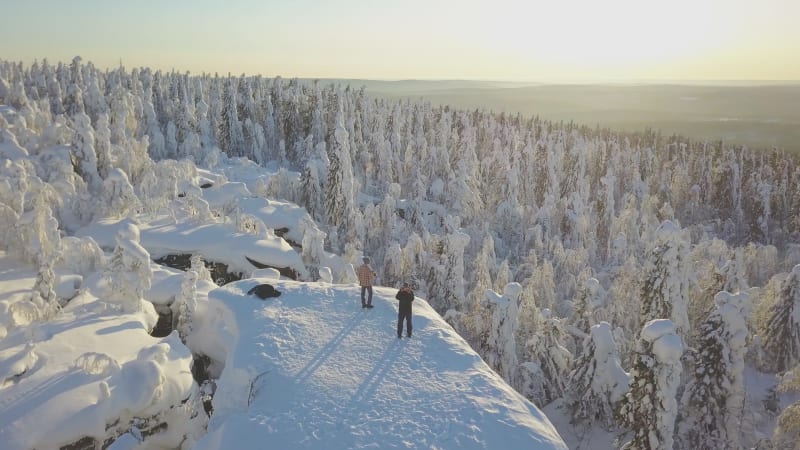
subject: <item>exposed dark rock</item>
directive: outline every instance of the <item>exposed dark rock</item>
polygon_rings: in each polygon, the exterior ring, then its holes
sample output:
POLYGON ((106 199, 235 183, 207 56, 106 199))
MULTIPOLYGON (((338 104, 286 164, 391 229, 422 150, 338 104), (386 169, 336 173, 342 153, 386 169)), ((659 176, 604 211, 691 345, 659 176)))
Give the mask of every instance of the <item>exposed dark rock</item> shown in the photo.
POLYGON ((281 292, 277 290, 270 284, 260 284, 255 286, 248 291, 248 295, 255 295, 262 299, 281 296, 281 292))
POLYGON ((138 429, 142 438, 145 438, 164 431, 168 430, 168 425, 158 413, 154 416, 146 419, 139 418, 135 418, 128 422, 122 423, 118 419, 111 423, 106 425, 106 432, 109 437, 102 442, 98 442, 94 437, 85 436, 69 444, 60 447, 59 450, 90 450, 105 449, 112 445, 120 436, 128 432, 134 427, 138 429))
POLYGON ((86 436, 70 444, 66 445, 60 447, 59 450, 95 450, 97 447, 97 443, 95 439, 91 437, 86 436))
POLYGON ((209 369, 212 360, 206 355, 198 354, 194 356, 191 370, 193 377, 200 387, 201 400, 206 414, 210 417, 213 413, 212 399, 216 389, 216 384, 214 380, 210 378, 209 369))
POLYGON ((288 227, 284 227, 275 229, 274 230, 275 235, 282 238, 290 245, 295 248, 302 249, 302 245, 286 237, 286 233, 290 232, 288 227))
POLYGON ((209 188, 213 186, 213 183, 208 182, 201 185, 200 184, 200 188, 205 189, 209 188))
MULTIPOLYGON (((228 272, 228 267, 226 264, 209 261, 204 261, 204 263, 211 273, 212 278, 217 285, 223 285, 233 281, 241 280, 244 275, 240 272, 228 272)), ((173 268, 185 271, 191 269, 191 254, 172 254, 154 260, 154 262, 173 268)))
POLYGON ((173 329, 173 313, 171 308, 166 305, 154 305, 155 309, 158 314, 158 320, 150 334, 152 337, 164 337, 169 335, 173 329))
POLYGON ((248 262, 258 269, 271 268, 278 270, 282 276, 284 276, 293 280, 297 280, 297 272, 293 269, 289 267, 276 267, 265 264, 254 260, 246 256, 245 257, 248 262))

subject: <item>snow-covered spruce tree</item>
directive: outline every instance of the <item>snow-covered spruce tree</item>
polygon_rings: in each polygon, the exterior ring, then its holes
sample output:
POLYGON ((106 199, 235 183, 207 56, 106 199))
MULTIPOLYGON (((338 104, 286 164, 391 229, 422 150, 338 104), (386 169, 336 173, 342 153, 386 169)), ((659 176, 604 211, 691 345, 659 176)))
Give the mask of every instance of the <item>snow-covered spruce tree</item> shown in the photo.
POLYGON ((33 289, 33 301, 39 307, 42 317, 46 320, 53 317, 61 307, 54 289, 56 283, 56 279, 53 268, 61 253, 61 239, 58 221, 52 216, 52 211, 46 202, 44 193, 40 192, 34 203, 34 218, 30 227, 33 232, 34 241, 37 248, 36 255, 36 261, 39 268, 37 274, 33 289))
POLYGON ((610 432, 615 426, 615 411, 628 389, 630 377, 621 367, 610 325, 605 321, 591 327, 584 343, 582 352, 576 361, 567 381, 566 404, 570 411, 573 424, 584 424, 588 426, 598 424, 610 432))
MULTIPOLYGON (((536 294, 536 303, 539 308, 553 310, 558 306, 558 301, 555 282, 553 265, 550 259, 545 259, 535 266, 530 282, 533 290, 536 294)), ((506 277, 510 277, 510 269, 506 259, 497 271, 498 280, 506 277)))
POLYGON ((75 131, 72 142, 72 150, 75 160, 77 172, 85 181, 92 191, 96 191, 101 187, 102 183, 98 170, 98 158, 95 149, 95 134, 91 124, 91 119, 82 111, 72 117, 72 126, 75 131))
POLYGON ((487 356, 487 363, 493 368, 509 383, 513 383, 515 373, 518 365, 515 334, 518 326, 519 306, 519 299, 522 289, 520 283, 508 283, 505 288, 502 296, 492 291, 486 291, 486 302, 493 307, 492 322, 488 346, 491 352, 487 356))
POLYGON ((14 254, 20 252, 18 235, 16 229, 19 218, 19 215, 10 207, 1 201, 0 202, 0 248, 10 254, 14 254))
POLYGON ((302 250, 301 255, 306 265, 315 266, 319 266, 325 259, 324 243, 326 235, 309 216, 305 216, 301 221, 300 228, 303 236, 302 241, 302 250))
POLYGON ((589 334, 590 328, 595 324, 594 313, 595 308, 603 305, 604 292, 602 287, 596 278, 592 277, 587 279, 577 293, 576 299, 573 301, 571 315, 567 322, 570 332, 574 335, 577 349, 580 345, 589 334))
POLYGON ((13 210, 18 216, 26 210, 25 197, 29 187, 28 178, 29 176, 24 166, 18 162, 5 159, 0 164, 0 202, 5 204, 13 210))
POLYGON ((404 270, 403 265, 402 250, 397 242, 393 242, 387 249, 383 260, 382 279, 386 286, 397 286, 402 284, 404 270))
POLYGON ((100 247, 93 238, 86 236, 82 237, 66 236, 61 239, 61 246, 62 250, 59 261, 59 267, 64 268, 86 277, 102 269, 105 265, 105 255, 100 247))
POLYGON ((328 224, 335 230, 340 242, 331 242, 335 249, 342 249, 342 240, 346 238, 354 221, 356 189, 355 180, 353 175, 349 144, 349 136, 344 124, 344 116, 341 108, 337 116, 334 137, 335 141, 329 155, 330 161, 327 179, 325 185, 325 208, 328 224))
POLYGON ((139 206, 140 202, 125 172, 118 168, 111 171, 108 176, 103 182, 103 190, 101 194, 100 203, 102 207, 98 209, 99 217, 122 217, 126 215, 133 209, 139 206))
POLYGON ((789 370, 800 362, 800 265, 796 265, 781 286, 778 301, 773 306, 765 328, 761 333, 763 339, 764 349, 772 363, 771 369, 777 372, 789 370))
MULTIPOLYGON (((316 220, 323 219, 323 192, 322 181, 327 171, 327 167, 324 162, 317 159, 308 160, 300 178, 300 185, 299 190, 300 204, 304 206, 312 217, 316 220)), ((325 159, 328 159, 326 155, 325 159)))
POLYGON ((58 301, 54 288, 56 281, 55 275, 53 269, 53 260, 43 260, 39 266, 32 291, 31 300, 38 308, 41 319, 46 320, 50 319, 60 310, 61 306, 58 301))
POLYGON ((190 216, 195 217, 199 223, 205 223, 216 222, 216 220, 208 202, 203 197, 202 190, 198 188, 187 189, 184 196, 183 201, 184 208, 190 216))
POLYGON ((205 265, 204 259, 201 254, 193 254, 190 258, 190 270, 195 272, 197 275, 197 280, 213 281, 211 273, 205 265))
POLYGON ((566 382, 573 356, 563 345, 564 336, 563 325, 558 318, 553 317, 549 309, 543 309, 540 323, 538 324, 539 331, 531 336, 525 344, 523 351, 524 361, 520 366, 518 384, 514 386, 524 395, 539 406, 544 406, 563 396, 566 389, 566 382))
POLYGON ((140 311, 142 307, 143 295, 146 290, 150 288, 152 273, 150 266, 150 254, 139 244, 140 236, 138 227, 131 223, 127 223, 118 230, 116 237, 116 245, 113 251, 108 265, 106 269, 106 276, 109 280, 110 290, 108 294, 110 301, 119 305, 123 312, 130 313, 140 311))
POLYGON ((425 245, 421 237, 417 234, 412 232, 408 237, 406 244, 403 248, 403 267, 405 268, 404 279, 408 281, 420 291, 425 291, 421 285, 422 281, 420 274, 423 269, 423 260, 425 256, 425 245))
POLYGON ((473 276, 472 289, 467 296, 467 307, 460 314, 455 328, 470 344, 477 351, 483 355, 487 349, 489 334, 489 327, 490 319, 489 312, 485 305, 486 291, 492 287, 491 273, 494 269, 494 244, 491 235, 486 234, 478 254, 473 261, 473 276))
POLYGON ((731 293, 742 292, 746 291, 749 287, 747 279, 745 262, 744 261, 744 249, 740 247, 734 250, 733 257, 727 261, 720 271, 725 281, 724 280, 723 290, 731 293))
POLYGON ((746 293, 732 294, 723 290, 714 297, 716 307, 701 326, 696 341, 695 368, 689 379, 681 399, 681 415, 678 434, 681 448, 701 449, 740 448, 739 439, 740 425, 744 400, 744 366, 745 346, 749 333, 746 323, 750 310, 750 301, 746 293))
POLYGON ((109 117, 107 113, 100 113, 98 116, 94 135, 95 139, 94 146, 97 158, 97 169, 102 179, 113 169, 111 157, 111 131, 109 125, 109 117))
POLYGON ((187 337, 193 333, 195 316, 197 308, 197 301, 196 294, 197 282, 199 278, 198 273, 193 270, 188 270, 183 277, 180 296, 177 302, 178 316, 176 328, 182 340, 185 342, 187 337))
POLYGON ((458 311, 463 310, 465 306, 464 254, 466 248, 471 238, 465 233, 460 230, 460 218, 456 216, 448 216, 444 219, 446 234, 444 241, 444 255, 445 279, 443 304, 441 306, 442 310, 454 309, 458 311))
MULTIPOLYGON (((797 401, 783 410, 777 420, 777 425, 774 431, 771 441, 774 449, 782 449, 797 448, 798 442, 800 442, 800 401, 797 401)), ((800 364, 792 370, 788 372, 783 376, 778 388, 779 391, 785 393, 800 393, 800 364)))
POLYGON ((636 358, 632 372, 630 389, 623 399, 618 420, 630 430, 630 439, 621 446, 622 449, 641 450, 672 450, 674 440, 675 422, 678 412, 676 397, 682 369, 681 358, 683 351, 683 342, 671 320, 665 319, 657 319, 649 322, 643 327, 636 349, 636 358))
POLYGON ((55 260, 58 256, 60 249, 60 235, 58 222, 53 215, 50 205, 56 206, 58 197, 50 185, 42 182, 38 177, 34 176, 29 179, 31 188, 29 192, 31 209, 20 215, 16 225, 17 239, 20 244, 21 256, 25 261, 39 266, 43 259, 55 260))
POLYGON ((688 309, 689 276, 690 264, 688 249, 688 244, 679 227, 670 221, 664 221, 658 228, 656 232, 656 246, 649 252, 647 264, 647 274, 641 292, 641 320, 644 325, 652 320, 670 318, 677 329, 678 334, 685 337, 689 331, 688 309))
POLYGON ((231 156, 241 156, 244 149, 244 134, 242 130, 242 124, 239 120, 239 114, 237 110, 237 90, 235 84, 235 79, 228 77, 225 82, 225 86, 222 92, 221 107, 221 115, 217 132, 217 141, 221 149, 226 151, 231 156))

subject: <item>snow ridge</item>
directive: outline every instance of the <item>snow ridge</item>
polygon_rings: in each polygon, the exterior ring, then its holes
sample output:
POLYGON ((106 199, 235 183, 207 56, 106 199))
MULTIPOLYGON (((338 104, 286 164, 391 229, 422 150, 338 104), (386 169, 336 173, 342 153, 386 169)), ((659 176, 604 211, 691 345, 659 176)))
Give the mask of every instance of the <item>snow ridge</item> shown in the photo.
POLYGON ((251 447, 254 442, 267 443, 275 448, 352 448, 566 449, 563 442, 544 414, 504 382, 422 298, 414 301, 414 337, 398 339, 394 332, 397 308, 393 289, 376 287, 373 310, 360 309, 357 286, 251 279, 229 284, 209 292, 210 310, 217 311, 197 335, 232 337, 225 342, 207 342, 211 346, 223 346, 226 350, 225 368, 219 380, 209 432, 195 447, 202 450, 251 447), (245 293, 258 282, 270 282, 283 294, 263 301, 245 293))

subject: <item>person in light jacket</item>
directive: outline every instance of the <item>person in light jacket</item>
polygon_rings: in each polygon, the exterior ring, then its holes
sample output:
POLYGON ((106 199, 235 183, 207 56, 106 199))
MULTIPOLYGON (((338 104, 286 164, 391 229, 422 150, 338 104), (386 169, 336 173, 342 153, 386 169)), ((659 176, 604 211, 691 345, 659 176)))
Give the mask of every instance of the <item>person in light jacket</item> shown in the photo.
POLYGON ((371 258, 365 255, 362 260, 363 264, 357 268, 356 272, 361 288, 361 298, 362 308, 373 308, 372 302, 373 292, 372 284, 377 275, 373 268, 370 266, 371 258), (364 298, 366 293, 368 293, 368 297, 364 298))
POLYGON ((402 330, 403 320, 406 320, 406 336, 410 338, 412 335, 412 303, 415 297, 414 293, 410 285, 406 281, 396 295, 396 298, 399 302, 397 328, 397 337, 402 338, 402 330))

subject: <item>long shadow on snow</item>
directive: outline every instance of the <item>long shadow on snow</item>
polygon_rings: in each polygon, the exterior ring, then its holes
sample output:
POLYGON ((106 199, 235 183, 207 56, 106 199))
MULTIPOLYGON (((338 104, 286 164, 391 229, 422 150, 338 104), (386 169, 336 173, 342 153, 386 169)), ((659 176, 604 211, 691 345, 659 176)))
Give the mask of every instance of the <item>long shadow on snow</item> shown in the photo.
POLYGON ((376 359, 377 363, 373 367, 369 374, 366 375, 363 381, 354 394, 347 406, 348 408, 356 406, 357 404, 372 398, 375 392, 390 370, 400 354, 399 347, 406 343, 401 343, 399 339, 392 339, 382 355, 376 359))
POLYGON ((334 352, 347 335, 351 333, 356 326, 364 319, 365 315, 363 311, 358 311, 349 318, 342 328, 309 362, 306 366, 297 373, 296 378, 296 384, 303 384, 334 352))

